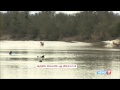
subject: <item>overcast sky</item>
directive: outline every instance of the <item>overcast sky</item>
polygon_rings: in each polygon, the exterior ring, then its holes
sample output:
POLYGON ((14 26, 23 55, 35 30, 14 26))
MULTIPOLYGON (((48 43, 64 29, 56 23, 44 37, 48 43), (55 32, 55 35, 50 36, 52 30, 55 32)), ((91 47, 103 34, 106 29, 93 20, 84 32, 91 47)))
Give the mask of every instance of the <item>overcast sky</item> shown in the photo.
MULTIPOLYGON (((72 14, 80 12, 81 11, 56 11, 56 13, 60 13, 60 12, 68 14, 72 14)), ((33 11, 30 13, 35 14, 33 13, 38 13, 40 11, 33 11)))
MULTIPOLYGON (((72 14, 80 12, 81 11, 56 11, 56 13, 60 13, 60 12, 68 14, 72 14)), ((34 14, 40 12, 38 11, 30 11, 31 14, 34 14)), ((120 11, 114 11, 112 12, 120 14, 120 11)), ((0 11, 3 12, 7 12, 5 11, 0 11)))
MULTIPOLYGON (((60 12, 68 14, 72 14, 80 12, 81 11, 56 11, 56 13, 60 13, 60 12)), ((40 12, 38 11, 33 11, 30 13, 34 14, 40 12)), ((119 13, 120 15, 120 11, 112 11, 115 13, 119 13)))

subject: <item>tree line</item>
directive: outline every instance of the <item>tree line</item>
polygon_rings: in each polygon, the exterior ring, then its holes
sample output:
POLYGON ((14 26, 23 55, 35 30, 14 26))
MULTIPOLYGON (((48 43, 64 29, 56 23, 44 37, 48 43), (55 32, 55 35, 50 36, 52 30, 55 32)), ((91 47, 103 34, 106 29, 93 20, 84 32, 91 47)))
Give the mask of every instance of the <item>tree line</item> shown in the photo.
POLYGON ((71 14, 58 13, 57 15, 55 11, 42 11, 38 13, 34 14, 30 14, 30 12, 28 11, 7 11, 7 13, 1 13, 0 11, 0 40, 43 40, 56 41, 60 40, 65 41, 97 41, 110 40, 115 39, 120 37, 120 15, 114 13, 109 11, 83 11, 75 14, 69 15, 71 14))

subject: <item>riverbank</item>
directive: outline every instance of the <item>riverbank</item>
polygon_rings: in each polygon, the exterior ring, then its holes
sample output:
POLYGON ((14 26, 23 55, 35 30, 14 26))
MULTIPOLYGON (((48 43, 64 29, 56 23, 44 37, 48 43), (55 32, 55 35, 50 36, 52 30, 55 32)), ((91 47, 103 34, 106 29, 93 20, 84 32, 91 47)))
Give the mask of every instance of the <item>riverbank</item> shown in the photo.
POLYGON ((30 37, 26 37, 20 38, 16 37, 15 39, 15 37, 13 38, 12 36, 8 35, 3 35, 0 37, 0 41, 8 40, 9 41, 62 41, 74 43, 75 42, 87 42, 91 43, 105 41, 112 41, 114 45, 115 44, 120 44, 120 39, 112 38, 110 39, 112 40, 103 40, 89 39, 82 39, 80 36, 68 37, 59 38, 58 40, 52 40, 42 39, 38 37, 33 39, 30 37), (119 43, 118 41, 119 39, 119 43))

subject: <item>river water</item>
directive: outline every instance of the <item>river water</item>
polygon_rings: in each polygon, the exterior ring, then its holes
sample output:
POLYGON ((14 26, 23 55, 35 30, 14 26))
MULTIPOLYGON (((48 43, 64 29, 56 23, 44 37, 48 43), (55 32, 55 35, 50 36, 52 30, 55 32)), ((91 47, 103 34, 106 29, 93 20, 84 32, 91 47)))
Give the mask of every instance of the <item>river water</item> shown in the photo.
POLYGON ((7 79, 11 78, 14 79, 62 79, 120 79, 120 48, 108 47, 104 46, 109 43, 107 42, 89 43, 83 42, 72 42, 52 41, 44 41, 44 46, 41 46, 40 41, 0 41, 0 78, 7 79), (77 66, 76 68, 37 68, 38 65, 67 65, 65 64, 73 65, 73 64, 77 66), (45 55, 41 62, 39 62, 40 57, 39 60, 36 56, 42 57, 40 56, 45 55), (104 73, 99 73, 97 72, 107 71, 110 70, 111 73, 108 74, 104 73), (12 55, 8 55, 11 50, 13 53, 12 55))

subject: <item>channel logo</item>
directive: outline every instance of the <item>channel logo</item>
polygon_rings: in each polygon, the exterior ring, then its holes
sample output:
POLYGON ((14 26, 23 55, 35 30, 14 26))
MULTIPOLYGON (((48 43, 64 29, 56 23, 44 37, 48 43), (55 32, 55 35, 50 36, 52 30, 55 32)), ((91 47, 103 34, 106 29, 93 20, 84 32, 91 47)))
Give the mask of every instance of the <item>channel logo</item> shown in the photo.
POLYGON ((98 73, 96 74, 103 74, 110 75, 111 74, 111 70, 101 70, 96 72, 98 73))
POLYGON ((106 74, 109 75, 111 74, 111 70, 107 70, 106 74))

